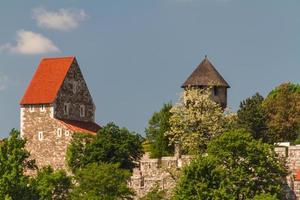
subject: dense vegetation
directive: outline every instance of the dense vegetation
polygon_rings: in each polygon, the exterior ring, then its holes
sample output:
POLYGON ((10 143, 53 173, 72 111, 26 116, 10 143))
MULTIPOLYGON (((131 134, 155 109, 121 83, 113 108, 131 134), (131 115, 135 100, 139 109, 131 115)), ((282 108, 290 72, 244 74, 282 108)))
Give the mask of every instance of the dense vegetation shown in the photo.
POLYGON ((0 199, 11 200, 27 199, 33 200, 92 199, 131 199, 136 194, 126 185, 136 164, 143 154, 142 142, 148 145, 151 157, 158 158, 174 154, 174 145, 179 146, 183 153, 193 154, 195 158, 192 163, 184 168, 181 173, 174 191, 170 195, 156 187, 141 199, 145 200, 168 199, 268 199, 272 200, 285 198, 283 187, 283 179, 287 173, 281 160, 277 158, 273 150, 273 142, 288 141, 294 143, 300 143, 300 85, 285 82, 272 90, 265 98, 257 93, 241 102, 237 114, 225 112, 219 105, 211 100, 209 89, 187 91, 175 105, 169 104, 164 104, 160 111, 153 114, 145 131, 146 139, 135 133, 111 123, 104 126, 95 136, 83 133, 77 133, 73 135, 72 143, 68 146, 67 159, 69 167, 68 173, 62 170, 54 171, 51 167, 37 168, 34 160, 30 160, 30 154, 25 149, 26 141, 21 138, 18 130, 12 130, 9 136, 0 143, 0 199), (35 171, 36 176, 29 176, 23 172, 35 171))

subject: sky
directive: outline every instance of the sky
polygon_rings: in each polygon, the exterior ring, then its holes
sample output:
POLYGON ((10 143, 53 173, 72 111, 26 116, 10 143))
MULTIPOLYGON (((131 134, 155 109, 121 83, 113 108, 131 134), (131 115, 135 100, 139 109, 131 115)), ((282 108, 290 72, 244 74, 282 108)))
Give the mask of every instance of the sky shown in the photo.
POLYGON ((284 82, 299 83, 300 71, 300 0, 294 0, 179 0, 96 0, 85 1, 73 0, 31 0, 21 1, 1 1, 0 15, 0 137, 6 137, 12 128, 19 129, 20 119, 19 102, 41 58, 47 57, 76 56, 96 106, 96 120, 101 126, 113 121, 119 126, 144 135, 144 130, 153 112, 158 111, 166 101, 177 102, 181 90, 181 85, 206 55, 230 85, 228 93, 228 105, 234 112, 238 109, 240 101, 258 92, 265 96, 276 86, 284 82))

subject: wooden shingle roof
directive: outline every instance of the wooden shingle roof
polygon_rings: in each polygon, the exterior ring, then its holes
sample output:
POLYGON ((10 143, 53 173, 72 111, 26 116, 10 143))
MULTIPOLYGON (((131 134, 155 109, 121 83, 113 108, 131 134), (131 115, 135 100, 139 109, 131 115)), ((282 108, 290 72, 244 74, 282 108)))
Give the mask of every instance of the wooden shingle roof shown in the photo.
POLYGON ((206 55, 205 58, 198 66, 182 85, 181 87, 184 88, 188 87, 201 86, 221 86, 225 87, 230 88, 229 84, 228 84, 208 59, 206 55))
POLYGON ((62 84, 69 69, 71 65, 75 59, 75 57, 61 57, 57 58, 46 58, 42 59, 29 85, 20 103, 21 105, 32 104, 44 104, 53 103, 62 84))

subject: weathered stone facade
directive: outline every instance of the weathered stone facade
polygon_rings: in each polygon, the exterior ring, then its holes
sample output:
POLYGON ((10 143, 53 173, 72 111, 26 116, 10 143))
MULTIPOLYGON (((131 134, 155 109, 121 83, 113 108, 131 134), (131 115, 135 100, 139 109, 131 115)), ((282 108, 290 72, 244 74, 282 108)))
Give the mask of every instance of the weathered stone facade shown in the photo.
POLYGON ((47 83, 42 86, 35 86, 42 83, 44 76, 53 76, 51 65, 58 64, 58 71, 63 63, 59 60, 65 58, 57 58, 57 62, 42 61, 21 102, 21 111, 20 115, 21 127, 21 136, 27 140, 26 149, 31 153, 31 159, 35 159, 38 168, 49 165, 56 169, 66 168, 66 153, 67 147, 71 140, 72 134, 75 132, 84 132, 95 133, 100 127, 94 123, 95 117, 95 106, 82 74, 75 58, 71 60, 70 64, 65 66, 67 72, 60 80, 56 77, 47 77, 46 80, 61 81, 57 93, 52 95, 56 98, 52 101, 45 102, 47 99, 39 103, 41 98, 35 98, 35 94, 27 94, 32 91, 36 91, 36 87, 40 90, 46 90, 45 94, 37 94, 37 96, 49 95, 47 92, 47 83), (50 72, 39 75, 41 66, 50 72))
POLYGON ((71 66, 57 95, 57 98, 54 104, 54 118, 82 121, 94 121, 95 117, 95 106, 80 69, 75 59, 71 66), (85 106, 85 116, 80 116, 80 105, 85 106), (67 114, 64 113, 64 108, 65 104, 69 104, 69 113, 67 114))
POLYGON ((181 168, 189 163, 192 159, 192 157, 187 155, 183 155, 180 157, 163 157, 159 159, 150 159, 147 152, 139 162, 139 167, 133 170, 133 174, 129 182, 129 186, 134 189, 137 195, 135 198, 137 199, 143 196, 148 193, 152 189, 157 186, 161 189, 167 191, 168 195, 174 187, 176 183, 176 174, 181 168))
POLYGON ((45 108, 45 111, 41 111, 41 105, 33 105, 33 110, 30 111, 30 106, 25 106, 21 108, 22 123, 21 132, 22 136, 27 139, 26 148, 31 154, 31 158, 36 160, 37 167, 40 167, 50 165, 55 169, 65 168, 66 166, 65 160, 66 150, 71 138, 71 133, 74 132, 70 130, 59 121, 52 117, 53 115, 53 107, 49 105, 45 108), (40 132, 42 135, 38 136, 40 132))
POLYGON ((291 190, 290 199, 296 199, 300 200, 300 181, 299 176, 297 179, 297 174, 299 173, 300 167, 300 146, 296 145, 297 146, 285 146, 275 147, 275 151, 278 155, 280 157, 285 159, 286 164, 289 174, 286 178, 286 180, 290 190, 291 190))

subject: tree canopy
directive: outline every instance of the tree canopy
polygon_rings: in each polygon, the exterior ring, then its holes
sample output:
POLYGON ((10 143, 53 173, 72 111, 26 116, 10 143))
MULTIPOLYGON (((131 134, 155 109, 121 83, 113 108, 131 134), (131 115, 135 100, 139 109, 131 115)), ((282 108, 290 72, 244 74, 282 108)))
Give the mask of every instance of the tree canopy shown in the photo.
POLYGON ((169 140, 165 133, 169 131, 170 131, 170 124, 169 120, 171 116, 170 108, 171 109, 172 108, 172 104, 170 103, 166 103, 168 104, 164 104, 160 111, 154 113, 148 123, 148 127, 145 129, 146 135, 146 137, 150 144, 150 156, 154 158, 160 158, 158 157, 173 155, 174 151, 174 147, 173 145, 169 145, 169 140))
POLYGON ((264 99, 259 93, 257 93, 251 97, 244 100, 240 103, 239 110, 237 111, 237 115, 238 119, 237 122, 239 127, 244 129, 248 131, 252 135, 254 139, 261 139, 266 142, 270 140, 267 136, 267 127, 266 123, 267 117, 265 112, 262 106, 264 99))
POLYGON ((167 132, 167 136, 169 137, 172 144, 177 144, 181 145, 182 149, 187 152, 193 154, 206 151, 207 142, 224 131, 225 123, 226 119, 222 109, 219 104, 218 104, 211 99, 211 92, 210 88, 206 89, 193 89, 191 88, 183 92, 179 101, 171 110, 172 115, 170 121, 171 129, 167 132))
POLYGON ((74 171, 78 168, 84 167, 92 163, 98 163, 102 162, 109 163, 119 163, 121 168, 130 170, 136 166, 136 162, 140 159, 143 153, 142 146, 142 142, 143 140, 141 136, 129 131, 125 128, 120 128, 112 123, 110 123, 103 127, 102 127, 95 137, 84 135, 75 136, 78 134, 74 134, 73 142, 69 145, 67 156, 68 163, 70 167, 74 171))
POLYGON ((224 133, 211 141, 208 145, 207 156, 200 156, 184 169, 183 174, 176 187, 174 194, 173 199, 252 199, 257 195, 263 193, 268 193, 282 199, 283 187, 283 179, 286 175, 286 171, 283 163, 277 158, 275 153, 270 145, 261 142, 253 139, 250 134, 242 130, 237 130, 224 133))
POLYGON ((280 85, 271 91, 263 103, 263 108, 265 109, 267 116, 267 124, 269 137, 273 138, 273 142, 290 141, 290 142, 294 141, 299 133, 300 115, 300 86, 297 84, 285 83, 280 85))
POLYGON ((34 199, 35 195, 29 183, 29 177, 24 175, 23 173, 25 169, 35 169, 35 162, 29 159, 29 152, 24 149, 26 141, 21 138, 19 131, 13 129, 10 133, 9 137, 3 140, 0 144, 0 199, 20 199, 29 200, 34 199))
POLYGON ((67 176, 66 172, 63 170, 53 171, 53 169, 49 166, 38 170, 37 176, 31 179, 31 186, 33 187, 37 194, 39 200, 64 200, 68 198, 70 188, 72 187, 71 177, 67 176))
POLYGON ((76 171, 75 178, 77 183, 74 187, 71 194, 71 200, 80 200, 84 199, 95 200, 101 200, 130 199, 134 194, 132 190, 128 188, 127 182, 130 177, 130 172, 126 170, 120 169, 118 164, 92 163, 81 169, 76 171))

